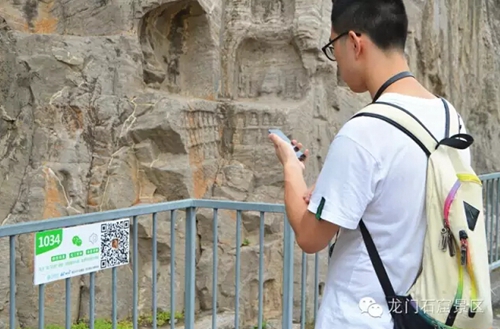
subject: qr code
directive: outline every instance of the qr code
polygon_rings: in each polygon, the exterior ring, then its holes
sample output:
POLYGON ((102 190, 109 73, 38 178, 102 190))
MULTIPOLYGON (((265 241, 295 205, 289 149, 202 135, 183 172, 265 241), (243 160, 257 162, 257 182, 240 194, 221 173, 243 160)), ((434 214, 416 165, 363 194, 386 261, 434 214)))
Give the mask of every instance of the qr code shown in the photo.
POLYGON ((118 221, 108 222, 101 224, 101 254, 100 252, 101 261, 100 268, 103 269, 115 267, 129 263, 129 219, 128 219, 118 221))

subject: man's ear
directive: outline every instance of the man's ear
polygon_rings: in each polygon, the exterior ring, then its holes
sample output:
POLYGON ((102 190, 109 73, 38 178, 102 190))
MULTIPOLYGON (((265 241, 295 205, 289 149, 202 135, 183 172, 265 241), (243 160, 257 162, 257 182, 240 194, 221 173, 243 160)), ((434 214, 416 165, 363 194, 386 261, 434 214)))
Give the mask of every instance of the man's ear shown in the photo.
POLYGON ((349 33, 349 37, 351 40, 351 44, 353 48, 355 55, 356 58, 360 56, 360 52, 361 54, 363 43, 362 45, 362 40, 355 32, 351 31, 349 33))

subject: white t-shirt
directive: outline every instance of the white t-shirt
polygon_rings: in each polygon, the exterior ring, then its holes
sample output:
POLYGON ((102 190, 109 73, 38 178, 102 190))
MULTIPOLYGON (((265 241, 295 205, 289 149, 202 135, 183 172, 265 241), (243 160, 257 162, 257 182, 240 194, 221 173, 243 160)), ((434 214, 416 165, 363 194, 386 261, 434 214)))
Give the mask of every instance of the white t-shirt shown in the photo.
MULTIPOLYGON (((393 329, 392 318, 382 289, 369 258, 358 224, 361 217, 373 239, 396 294, 405 294, 412 285, 418 273, 421 262, 426 225, 426 219, 424 210, 427 157, 421 148, 405 134, 385 121, 375 118, 359 117, 347 122, 336 136, 330 147, 308 207, 315 214, 322 198, 326 199, 321 215, 322 219, 339 225, 341 229, 330 261, 325 288, 315 325, 315 329, 366 329, 393 329), (362 312, 359 305, 362 299, 367 297, 372 299, 383 308, 381 314, 362 312)), ((439 141, 445 136, 445 109, 441 99, 425 99, 387 92, 380 97, 379 101, 389 102, 402 107, 417 117, 439 141)), ((451 114, 450 119, 459 120, 454 113, 452 105, 448 103, 451 114)), ((470 151, 464 150, 465 161, 470 162, 470 151)), ((461 118, 461 133, 466 132, 461 118)))

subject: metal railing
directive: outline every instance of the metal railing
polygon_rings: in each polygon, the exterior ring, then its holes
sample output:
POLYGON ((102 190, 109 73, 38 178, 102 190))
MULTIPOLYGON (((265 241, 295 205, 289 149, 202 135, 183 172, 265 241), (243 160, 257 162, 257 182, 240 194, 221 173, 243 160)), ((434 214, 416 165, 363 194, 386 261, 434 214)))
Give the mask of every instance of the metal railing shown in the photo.
POLYGON ((488 245, 488 251, 490 267, 490 270, 494 270, 500 267, 499 240, 499 228, 500 214, 499 210, 500 198, 500 172, 495 173, 485 174, 479 176, 483 183, 483 199, 485 215, 485 222, 488 245))
MULTIPOLYGON (((19 328, 17 317, 16 288, 20 285, 32 285, 34 282, 16 282, 16 257, 17 237, 42 231, 103 222, 116 219, 131 218, 131 249, 132 287, 120 287, 120 295, 124 295, 123 290, 131 290, 132 303, 130 320, 132 328, 136 329, 140 326, 139 299, 139 264, 141 260, 139 255, 138 234, 141 216, 149 215, 151 223, 151 303, 149 310, 151 321, 150 325, 155 329, 158 325, 158 284, 157 280, 159 263, 158 254, 158 228, 160 224, 158 216, 167 213, 170 226, 170 284, 168 296, 162 295, 162 299, 169 299, 170 328, 179 327, 173 320, 175 314, 182 312, 181 320, 186 328, 195 328, 195 317, 200 313, 196 306, 196 254, 198 246, 197 241, 197 211, 206 208, 212 209, 212 273, 211 320, 212 328, 223 328, 218 321, 218 288, 221 284, 218 278, 219 255, 218 230, 221 211, 230 211, 236 215, 235 231, 234 308, 234 318, 230 327, 237 329, 250 325, 251 328, 268 328, 264 312, 265 283, 265 220, 267 215, 278 214, 283 224, 281 290, 277 295, 282 295, 280 312, 282 328, 292 328, 292 320, 300 321, 302 329, 314 320, 318 306, 321 284, 319 280, 319 270, 320 254, 311 255, 314 259, 314 265, 308 264, 306 254, 302 253, 302 263, 300 267, 300 283, 294 281, 294 256, 300 253, 294 242, 294 234, 286 218, 283 204, 252 203, 228 201, 188 199, 180 201, 138 206, 130 208, 72 216, 0 227, 0 239, 9 237, 10 283, 9 328, 19 328), (249 287, 241 287, 241 252, 246 243, 242 239, 242 215, 251 211, 259 218, 258 237, 258 272, 257 313, 253 324, 241 320, 240 304, 242 291, 249 287), (181 221, 182 216, 185 221, 183 237, 185 241, 184 250, 185 254, 183 278, 176 276, 176 240, 179 236, 177 223, 181 221), (176 310, 178 300, 176 282, 179 278, 184 280, 184 301, 182 310, 176 310), (314 267, 314 278, 307 283, 307 267, 314 267), (308 309, 313 313, 307 320, 306 301, 312 297, 313 301, 308 309), (294 300, 294 288, 300 289, 300 301, 294 300), (314 280, 314 289, 308 288, 314 280)), ((65 299, 64 318, 46 319, 46 286, 52 283, 38 285, 38 312, 36 316, 39 329, 57 323, 61 327, 70 328, 73 324, 72 281, 81 277, 64 278, 65 299)), ((111 302, 110 327, 114 329, 123 318, 118 318, 118 273, 123 267, 115 267, 107 271, 111 271, 111 302)), ((96 272, 81 276, 87 276, 89 285, 88 318, 84 319, 92 329, 96 320, 96 300, 103 298, 96 291, 96 272)), ((22 327, 33 327, 23 322, 22 327)), ((325 256, 325 268, 328 263, 325 256)))
MULTIPOLYGON (((137 206, 130 208, 72 216, 0 227, 0 243, 4 237, 9 239, 9 328, 30 327, 29 323, 19 323, 16 288, 20 285, 31 285, 33 282, 16 282, 16 265, 19 258, 16 254, 19 236, 32 234, 42 231, 83 225, 125 218, 131 218, 131 257, 129 266, 132 270, 132 288, 120 285, 120 299, 130 293, 131 305, 130 326, 136 329, 140 327, 141 313, 149 312, 151 320, 149 324, 153 329, 166 323, 159 323, 159 312, 169 312, 169 328, 179 328, 173 317, 181 311, 180 320, 187 329, 195 328, 195 321, 208 318, 212 328, 225 328, 218 318, 222 314, 219 305, 219 288, 228 284, 218 277, 220 240, 219 225, 221 217, 234 219, 234 282, 234 294, 223 298, 233 298, 229 328, 267 328, 264 300, 268 296, 264 285, 269 274, 264 263, 266 250, 266 216, 279 216, 278 221, 284 224, 282 244, 278 246, 283 255, 279 286, 280 303, 278 311, 282 328, 292 328, 292 322, 299 322, 302 329, 315 320, 328 261, 328 250, 309 256, 299 250, 294 244, 294 234, 286 218, 283 204, 254 203, 214 200, 189 200, 137 206), (250 287, 241 285, 242 248, 249 247, 242 238, 243 215, 253 213, 254 219, 258 219, 258 255, 256 304, 246 307, 258 310, 256 314, 248 316, 241 309, 242 292, 249 294, 250 287), (196 288, 197 254, 200 248, 197 227, 197 217, 202 209, 211 209, 211 226, 212 268, 210 306, 204 309, 212 314, 206 315, 196 303, 199 292, 196 288), (169 240, 170 250, 168 265, 165 269, 169 270, 169 288, 159 296, 158 274, 161 262, 158 257, 158 239, 169 240), (151 268, 139 267, 141 260, 139 252, 139 229, 144 229, 144 222, 150 222, 151 268), (184 240, 183 272, 180 276, 176 264, 176 247, 181 236, 184 240), (151 286, 147 290, 138 286, 144 271, 151 271, 151 286), (168 237, 158 235, 159 227, 168 222, 171 231, 168 237), (143 296, 150 295, 150 306, 139 308, 139 299, 148 299, 143 296), (301 257, 300 267, 296 269, 294 259, 301 257), (163 305, 168 305, 167 310, 159 308, 159 298, 163 305), (184 219, 183 232, 179 233, 179 225, 184 219), (183 288, 176 284, 177 280, 184 280, 183 288), (182 293, 183 301, 179 307, 179 297, 182 293), (294 280, 295 274, 300 280, 294 280), (168 218, 159 219, 160 215, 168 218), (184 291, 176 294, 179 289, 184 291)), ((46 319, 46 287, 52 283, 38 285, 38 313, 34 318, 40 328, 56 323, 69 329, 74 323, 74 311, 72 305, 76 299, 72 295, 72 282, 88 276, 88 316, 84 319, 92 329, 96 320, 96 310, 104 292, 96 291, 97 271, 83 276, 64 279, 65 298, 64 317, 50 314, 51 319, 46 319)), ((483 182, 485 205, 485 213, 491 270, 499 267, 498 239, 500 183, 500 173, 479 176, 483 182)), ((124 271, 122 266, 99 272, 111 272, 110 328, 117 328, 119 322, 125 320, 118 310, 118 271, 124 271)), ((268 248, 274 249, 278 245, 272 245, 268 248)), ((278 306, 273 303, 268 309, 278 306)))

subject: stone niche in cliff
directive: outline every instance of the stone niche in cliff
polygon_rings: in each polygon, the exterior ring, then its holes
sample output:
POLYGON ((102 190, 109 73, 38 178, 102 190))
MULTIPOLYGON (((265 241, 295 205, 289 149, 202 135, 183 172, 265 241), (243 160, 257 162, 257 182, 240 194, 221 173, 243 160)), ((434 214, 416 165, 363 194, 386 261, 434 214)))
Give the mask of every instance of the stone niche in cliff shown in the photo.
POLYGON ((145 14, 140 24, 139 35, 142 51, 144 56, 143 63, 143 74, 144 82, 150 87, 189 97, 210 98, 214 93, 214 80, 213 76, 216 62, 216 48, 212 40, 208 17, 199 3, 195 1, 170 2, 155 8, 145 14))
POLYGON ((267 41, 249 38, 242 41, 236 51, 236 58, 234 80, 232 93, 234 98, 239 99, 257 99, 276 98, 284 100, 299 100, 304 98, 306 93, 309 88, 309 81, 307 73, 303 65, 300 54, 293 43, 284 41, 267 41))
POLYGON ((295 1, 285 0, 276 0, 272 1, 266 0, 253 0, 251 8, 252 15, 254 22, 268 22, 273 20, 284 21, 288 23, 292 21, 294 17, 295 5, 295 1))

